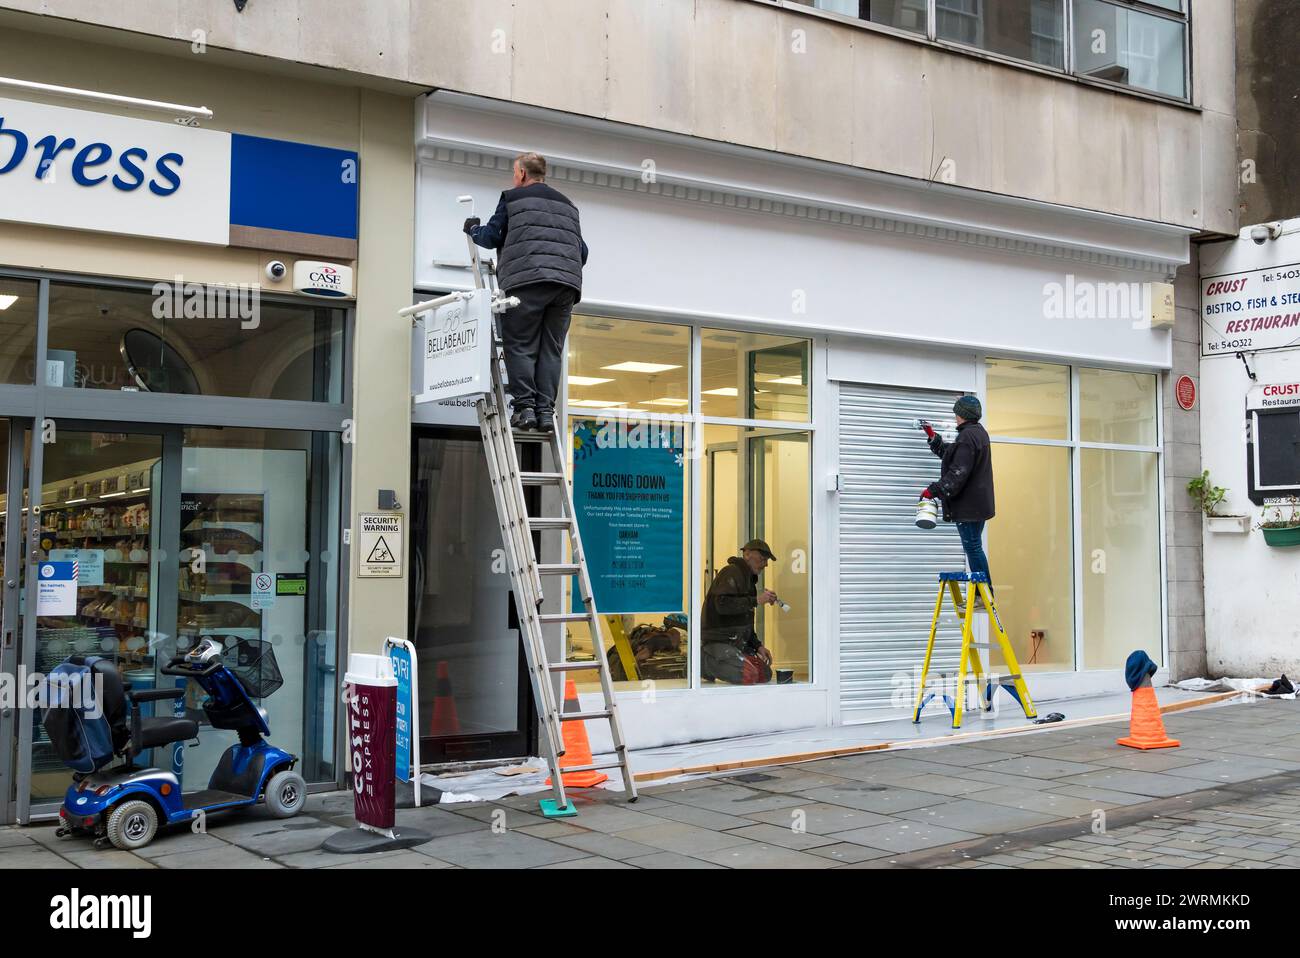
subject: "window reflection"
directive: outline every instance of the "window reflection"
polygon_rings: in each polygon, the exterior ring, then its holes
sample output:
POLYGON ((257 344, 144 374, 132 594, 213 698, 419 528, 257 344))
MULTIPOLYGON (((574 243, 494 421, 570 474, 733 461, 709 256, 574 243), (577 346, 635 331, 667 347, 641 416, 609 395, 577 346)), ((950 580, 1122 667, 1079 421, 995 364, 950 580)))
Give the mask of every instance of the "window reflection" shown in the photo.
POLYGON ((700 413, 709 417, 801 422, 810 419, 808 366, 810 347, 809 340, 733 331, 705 329, 701 331, 701 380, 700 413))
POLYGON ((49 384, 53 386, 340 403, 342 391, 343 311, 334 308, 267 302, 250 289, 166 283, 149 290, 100 288, 67 284, 50 284, 49 384))

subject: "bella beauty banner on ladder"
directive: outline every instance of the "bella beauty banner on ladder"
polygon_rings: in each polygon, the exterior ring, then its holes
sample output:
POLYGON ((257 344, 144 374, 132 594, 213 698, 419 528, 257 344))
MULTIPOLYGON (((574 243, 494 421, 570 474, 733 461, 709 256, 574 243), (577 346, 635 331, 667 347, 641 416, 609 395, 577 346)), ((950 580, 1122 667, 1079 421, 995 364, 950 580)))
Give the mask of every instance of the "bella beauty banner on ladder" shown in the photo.
MULTIPOLYGON (((573 422, 573 497, 596 604, 601 615, 683 612, 683 540, 685 497, 683 431, 681 425, 621 420, 578 420, 573 422)), ((583 609, 576 578, 572 590, 572 607, 576 611, 583 609)))

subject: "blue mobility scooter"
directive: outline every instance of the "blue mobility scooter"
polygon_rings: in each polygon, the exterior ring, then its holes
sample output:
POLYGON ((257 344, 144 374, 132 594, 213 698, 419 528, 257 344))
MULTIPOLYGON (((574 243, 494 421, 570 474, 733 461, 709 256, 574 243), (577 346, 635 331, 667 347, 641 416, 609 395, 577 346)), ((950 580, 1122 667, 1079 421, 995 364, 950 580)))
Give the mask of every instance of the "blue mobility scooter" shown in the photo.
POLYGON ((43 723, 61 760, 75 771, 60 811, 59 835, 92 834, 97 848, 110 844, 122 850, 136 850, 150 843, 161 825, 182 823, 209 812, 246 807, 263 801, 275 817, 288 818, 303 810, 307 794, 304 779, 294 768, 297 757, 264 741, 269 732, 265 714, 252 699, 265 697, 284 684, 270 645, 262 641, 228 637, 224 643, 208 637, 186 654, 171 658, 160 673, 196 681, 207 694, 202 707, 212 728, 237 732, 239 741, 224 752, 205 790, 184 793, 174 771, 136 766, 133 759, 147 750, 172 746, 198 737, 198 722, 187 717, 144 717, 140 708, 147 703, 181 699, 186 687, 130 691, 111 660, 93 656, 72 656, 52 672, 53 700, 43 723), (89 687, 102 676, 102 692, 96 708, 88 709, 67 693, 73 679, 89 687))

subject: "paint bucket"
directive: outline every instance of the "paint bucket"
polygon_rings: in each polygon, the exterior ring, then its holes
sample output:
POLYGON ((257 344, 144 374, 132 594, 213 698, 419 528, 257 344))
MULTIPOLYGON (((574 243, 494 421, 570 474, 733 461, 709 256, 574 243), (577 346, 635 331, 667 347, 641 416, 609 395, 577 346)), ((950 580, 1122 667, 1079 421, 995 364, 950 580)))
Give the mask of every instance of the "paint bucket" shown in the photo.
POLYGON ((916 527, 926 530, 931 530, 936 527, 938 518, 938 505, 937 500, 930 498, 922 498, 917 504, 915 523, 916 527))

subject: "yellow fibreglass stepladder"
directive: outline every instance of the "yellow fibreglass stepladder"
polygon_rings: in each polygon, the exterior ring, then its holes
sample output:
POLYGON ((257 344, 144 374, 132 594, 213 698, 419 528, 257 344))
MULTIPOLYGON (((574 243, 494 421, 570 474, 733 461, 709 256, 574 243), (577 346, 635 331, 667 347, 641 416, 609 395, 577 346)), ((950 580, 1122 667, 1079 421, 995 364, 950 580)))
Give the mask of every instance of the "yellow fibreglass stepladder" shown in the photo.
POLYGON ((1037 714, 1009 639, 1001 623, 995 607, 987 573, 945 572, 939 574, 939 587, 912 721, 919 724, 922 709, 935 694, 941 694, 953 715, 952 728, 960 728, 968 683, 984 684, 983 711, 992 711, 995 689, 1003 687, 1016 699, 1029 719, 1036 718, 1037 714), (962 620, 962 639, 957 680, 954 699, 944 691, 927 693, 926 684, 945 595, 950 594, 955 612, 962 620), (1010 674, 996 678, 996 688, 992 672, 992 643, 974 642, 972 628, 977 592, 988 612, 991 626, 1010 674), (990 651, 989 670, 986 674, 979 653, 982 648, 990 651), (968 583, 963 610, 960 582, 968 583), (973 672, 973 677, 967 678, 967 671, 973 672))

